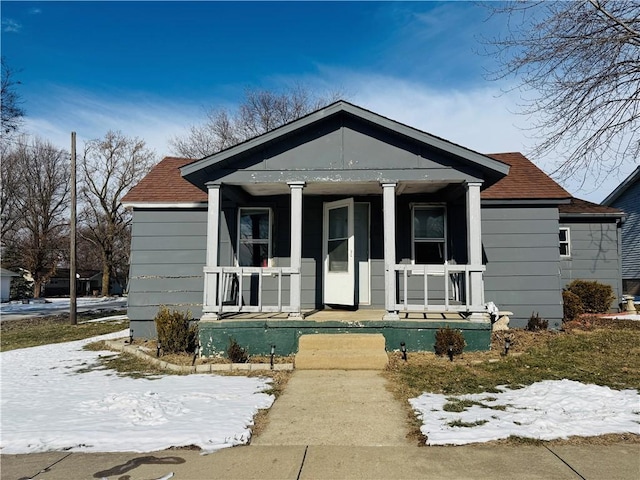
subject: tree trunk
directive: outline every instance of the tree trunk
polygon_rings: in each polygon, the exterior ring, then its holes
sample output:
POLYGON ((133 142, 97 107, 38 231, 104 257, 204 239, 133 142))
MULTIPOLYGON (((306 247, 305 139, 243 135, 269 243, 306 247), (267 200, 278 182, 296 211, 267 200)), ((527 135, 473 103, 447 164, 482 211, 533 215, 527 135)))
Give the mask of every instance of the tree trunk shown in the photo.
POLYGON ((108 262, 104 261, 103 262, 102 281, 102 285, 101 296, 109 296, 110 273, 108 262))

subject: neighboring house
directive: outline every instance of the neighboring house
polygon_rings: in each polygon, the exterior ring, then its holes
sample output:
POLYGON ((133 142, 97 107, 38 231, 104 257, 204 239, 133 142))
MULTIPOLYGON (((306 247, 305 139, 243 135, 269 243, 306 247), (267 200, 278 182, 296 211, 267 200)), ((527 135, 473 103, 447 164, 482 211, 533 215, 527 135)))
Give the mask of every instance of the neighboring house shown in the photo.
POLYGON ((10 300, 10 291, 12 278, 21 276, 20 275, 9 270, 4 268, 0 268, 0 301, 5 302, 10 300))
POLYGON ((610 195, 603 200, 602 204, 622 210, 626 216, 622 229, 622 271, 623 293, 640 297, 640 167, 637 167, 610 195))
MULTIPOLYGON (((96 296, 101 294, 102 280, 102 271, 98 270, 78 270, 76 274, 77 281, 76 286, 76 291, 78 296, 96 296)), ((45 284, 42 296, 68 296, 70 293, 70 270, 65 268, 58 268, 55 273, 45 284)), ((110 278, 109 295, 120 295, 124 292, 121 284, 116 279, 110 278)))
MULTIPOLYGON (((255 354, 268 353, 270 345, 277 344, 279 354, 297 351, 297 338, 304 333, 335 332, 384 333, 388 349, 397 349, 403 341, 409 350, 432 350, 435 329, 445 326, 462 329, 470 349, 487 349, 492 325, 484 304, 490 301, 513 313, 511 325, 524 326, 535 311, 557 329, 562 321, 562 277, 559 240, 561 207, 572 205, 572 196, 519 153, 484 155, 345 102, 340 101, 270 132, 200 160, 165 158, 122 199, 133 212, 128 314, 136 335, 155 337, 154 317, 160 305, 189 311, 197 320, 204 355, 225 350, 231 336, 255 354)), ((598 243, 593 245, 592 258, 602 256, 598 243)))

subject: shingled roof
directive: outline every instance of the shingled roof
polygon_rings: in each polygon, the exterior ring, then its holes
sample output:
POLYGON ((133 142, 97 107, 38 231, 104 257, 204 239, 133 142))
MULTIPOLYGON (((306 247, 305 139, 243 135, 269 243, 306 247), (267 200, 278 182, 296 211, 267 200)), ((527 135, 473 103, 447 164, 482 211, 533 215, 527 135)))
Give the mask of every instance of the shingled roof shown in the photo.
MULTIPOLYGON (((492 154, 487 156, 510 165, 510 171, 508 175, 482 192, 481 198, 487 200, 536 200, 540 199, 563 200, 572 198, 568 192, 549 177, 522 154, 517 152, 492 154)), ((196 187, 181 176, 180 168, 195 161, 193 159, 170 157, 166 157, 152 169, 146 177, 126 194, 122 200, 124 204, 145 203, 194 203, 207 201, 207 193, 196 187)), ((599 206, 592 204, 588 207, 581 203, 577 203, 572 206, 566 205, 567 208, 582 209, 590 208, 592 213, 597 213, 594 209, 599 206)))
POLYGON ((620 216, 624 214, 618 209, 593 203, 591 202, 575 198, 572 198, 570 204, 563 204, 559 205, 559 211, 560 215, 568 216, 586 214, 591 215, 620 216))
POLYGON ((509 174, 482 192, 481 197, 484 200, 530 200, 549 199, 558 200, 571 198, 571 194, 564 189, 522 154, 518 152, 490 154, 486 156, 510 165, 509 174))
POLYGON ((179 168, 194 161, 193 159, 170 157, 166 157, 161 161, 135 186, 122 199, 123 204, 140 203, 185 203, 206 202, 208 197, 206 193, 181 177, 179 168))

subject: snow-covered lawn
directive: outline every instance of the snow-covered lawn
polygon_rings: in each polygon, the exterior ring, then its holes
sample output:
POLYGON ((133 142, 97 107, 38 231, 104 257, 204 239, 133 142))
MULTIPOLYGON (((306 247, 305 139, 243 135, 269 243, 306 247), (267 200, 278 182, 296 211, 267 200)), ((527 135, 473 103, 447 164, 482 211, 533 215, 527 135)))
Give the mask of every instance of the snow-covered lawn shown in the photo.
POLYGON ((631 433, 640 434, 640 396, 636 390, 613 390, 607 387, 588 385, 568 380, 555 381, 542 381, 520 389, 512 390, 502 387, 499 394, 490 393, 449 396, 437 394, 424 394, 409 401, 423 423, 420 431, 428 437, 427 445, 459 445, 507 438, 511 435, 535 439, 548 440, 573 436, 593 436, 610 433, 631 433), (467 400, 478 403, 469 406, 462 412, 445 411, 443 407, 448 403, 453 404, 460 400, 467 400))
MULTIPOLYGON (((115 353, 82 350, 85 344, 99 340, 127 336, 128 330, 79 341, 16 350, 0 353, 1 383, 1 412, 0 447, 2 453, 26 453, 56 450, 89 451, 125 451, 148 452, 175 446, 197 445, 207 452, 247 442, 254 416, 258 410, 272 406, 275 397, 261 392, 270 387, 268 379, 208 375, 160 376, 153 380, 118 377, 114 371, 99 367, 98 357, 115 353)), ((566 380, 541 382, 516 390, 502 388, 500 393, 451 396, 426 393, 409 401, 423 421, 422 429, 430 445, 463 444, 506 438, 510 435, 547 440, 575 435, 588 436, 610 433, 640 433, 640 396, 636 390, 617 390, 566 380), (461 413, 445 411, 444 405, 460 400, 473 401, 461 413)))
POLYGON ((1 352, 1 452, 7 454, 39 452, 54 450, 93 451, 125 451, 148 452, 175 446, 197 445, 207 452, 247 442, 250 435, 249 428, 258 409, 269 408, 275 398, 262 392, 270 386, 267 379, 213 375, 161 376, 154 380, 119 377, 111 370, 99 369, 97 361, 99 355, 114 355, 107 351, 98 352, 82 350, 83 345, 97 340, 127 336, 128 330, 79 341, 1 352))
MULTIPOLYGON (((51 311, 52 314, 62 310, 68 310, 70 307, 70 298, 48 298, 46 299, 33 299, 27 304, 17 301, 8 302, 0 304, 0 313, 5 314, 12 314, 27 313, 35 311, 51 311)), ((97 309, 106 308, 126 308, 127 304, 127 298, 123 297, 77 297, 77 308, 93 308, 97 309)))

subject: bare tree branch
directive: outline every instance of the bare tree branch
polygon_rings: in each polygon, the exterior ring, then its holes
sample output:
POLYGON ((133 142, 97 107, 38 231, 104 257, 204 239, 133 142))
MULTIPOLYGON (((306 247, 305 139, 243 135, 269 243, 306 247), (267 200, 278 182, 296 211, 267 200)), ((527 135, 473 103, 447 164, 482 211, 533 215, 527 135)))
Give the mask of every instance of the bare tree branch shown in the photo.
MULTIPOLYGON (((24 137, 14 149, 8 151, 3 160, 3 169, 6 161, 15 176, 12 180, 18 183, 5 191, 8 184, 3 183, 3 196, 12 196, 11 211, 6 214, 12 221, 11 229, 3 230, 3 246, 8 246, 12 251, 17 252, 17 261, 32 274, 34 281, 34 296, 38 297, 44 284, 55 271, 58 264, 65 258, 67 246, 64 240, 68 229, 67 209, 69 202, 69 157, 66 151, 57 149, 50 143, 37 138, 30 142, 24 137)), ((3 182, 5 175, 3 170, 3 182)))
POLYGON ((126 192, 146 175, 155 162, 155 153, 147 148, 143 140, 126 136, 120 132, 109 131, 104 138, 92 140, 86 143, 83 156, 80 161, 81 181, 80 195, 85 205, 79 217, 83 226, 81 237, 95 245, 100 254, 103 274, 102 296, 108 295, 111 277, 123 271, 122 258, 127 260, 130 216, 125 210, 120 201, 126 192))
POLYGON ((15 73, 8 65, 3 55, 0 60, 1 68, 0 109, 1 130, 4 135, 17 131, 22 123, 22 118, 24 115, 24 109, 20 106, 21 100, 15 89, 15 87, 21 83, 15 79, 15 73))
POLYGON ((267 132, 299 118, 332 102, 339 98, 339 94, 335 93, 324 96, 315 96, 302 86, 298 85, 281 93, 265 90, 254 90, 250 89, 245 92, 245 97, 235 113, 231 113, 222 109, 210 109, 207 113, 207 120, 201 125, 191 126, 187 135, 183 137, 174 137, 169 143, 177 154, 189 158, 202 158, 267 132))
POLYGON ((517 78, 525 99, 520 111, 531 118, 530 130, 538 141, 532 154, 537 158, 552 154, 560 157, 553 174, 560 180, 575 178, 585 181, 590 177, 598 179, 628 162, 637 162, 640 155, 640 133, 638 126, 640 115, 640 3, 633 0, 589 0, 565 2, 535 2, 515 1, 488 5, 493 14, 504 17, 509 27, 506 36, 486 40, 488 53, 497 57, 501 68, 492 75, 493 79, 517 78))

